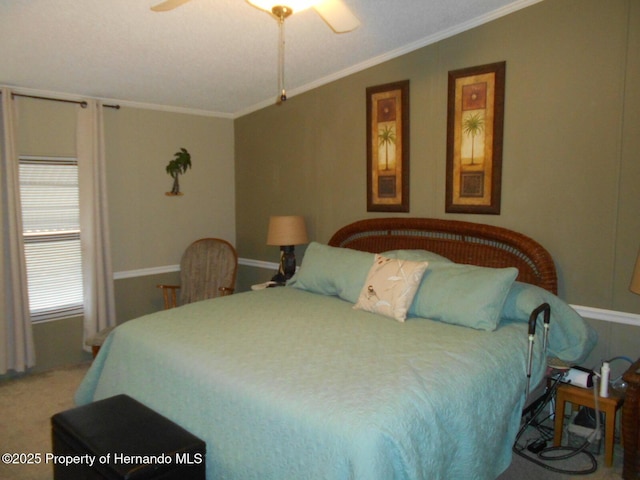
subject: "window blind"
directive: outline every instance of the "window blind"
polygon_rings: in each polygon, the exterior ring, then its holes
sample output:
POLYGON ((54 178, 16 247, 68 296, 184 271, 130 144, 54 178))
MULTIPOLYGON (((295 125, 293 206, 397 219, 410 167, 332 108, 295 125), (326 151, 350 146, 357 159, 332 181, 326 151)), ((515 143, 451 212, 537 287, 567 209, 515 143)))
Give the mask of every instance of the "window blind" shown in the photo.
POLYGON ((66 157, 31 157, 20 157, 20 183, 25 250, 31 318, 34 322, 74 315, 82 314, 83 293, 79 216, 78 172, 77 159, 66 157))

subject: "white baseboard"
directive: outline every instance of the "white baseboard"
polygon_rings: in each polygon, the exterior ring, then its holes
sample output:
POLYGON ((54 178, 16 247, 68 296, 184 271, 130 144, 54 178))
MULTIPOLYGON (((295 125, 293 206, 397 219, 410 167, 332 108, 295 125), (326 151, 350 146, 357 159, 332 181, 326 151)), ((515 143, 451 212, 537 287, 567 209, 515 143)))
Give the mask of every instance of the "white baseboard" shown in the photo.
MULTIPOLYGON (((584 318, 627 325, 640 326, 640 314, 629 313, 592 307, 576 305, 570 305, 584 318)), ((167 265, 169 266, 154 267, 134 270, 115 272, 114 279, 116 280, 175 272, 180 270, 180 265, 167 265)), ((273 271, 278 269, 279 263, 243 258, 238 259, 239 266, 240 265, 271 270, 273 271)))

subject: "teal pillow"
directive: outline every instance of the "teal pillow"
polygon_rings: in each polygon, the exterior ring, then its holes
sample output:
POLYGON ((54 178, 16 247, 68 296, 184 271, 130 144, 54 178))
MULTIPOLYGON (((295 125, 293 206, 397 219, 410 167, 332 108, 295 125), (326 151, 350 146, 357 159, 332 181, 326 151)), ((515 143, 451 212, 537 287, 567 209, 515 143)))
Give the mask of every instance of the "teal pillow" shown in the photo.
POLYGON ((508 320, 522 322, 528 322, 531 312, 536 308, 543 303, 548 302, 549 298, 552 294, 539 287, 525 283, 516 281, 511 287, 503 307, 502 317, 508 320))
POLYGON ((495 330, 500 320, 500 315, 508 293, 519 272, 516 268, 503 268, 499 269, 452 263, 433 263, 427 269, 409 312, 412 315, 477 329, 491 331, 495 330))
POLYGON ((300 269, 296 274, 286 285, 320 294, 337 296, 352 303, 356 303, 374 259, 374 254, 345 248, 334 247, 311 241, 307 248, 300 269))
MULTIPOLYGON (((503 307, 502 318, 506 320, 520 322, 528 322, 531 312, 541 304, 546 303, 550 304, 550 313, 548 355, 559 358, 567 362, 578 364, 584 362, 597 343, 598 336, 596 331, 568 304, 552 293, 537 286, 516 281, 511 287, 503 307)), ((543 318, 541 314, 538 318, 536 334, 540 334, 543 330, 543 318)))
POLYGON ((399 250, 394 250, 381 253, 382 256, 393 259, 421 262, 427 261, 430 264, 441 262, 452 263, 450 259, 433 252, 425 250, 412 250, 403 249, 399 250))

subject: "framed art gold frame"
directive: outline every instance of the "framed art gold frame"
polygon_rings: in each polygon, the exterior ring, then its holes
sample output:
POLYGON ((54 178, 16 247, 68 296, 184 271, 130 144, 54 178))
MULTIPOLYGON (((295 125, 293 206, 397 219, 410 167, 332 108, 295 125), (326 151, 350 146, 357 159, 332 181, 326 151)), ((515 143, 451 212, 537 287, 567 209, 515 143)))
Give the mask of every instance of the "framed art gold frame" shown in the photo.
POLYGON ((396 212, 409 212, 409 80, 366 88, 367 110, 367 211, 396 212))
POLYGON ((502 149, 504 114, 504 100, 506 61, 491 64, 450 71, 448 77, 448 115, 447 138, 446 187, 446 213, 500 214, 501 204, 502 149))

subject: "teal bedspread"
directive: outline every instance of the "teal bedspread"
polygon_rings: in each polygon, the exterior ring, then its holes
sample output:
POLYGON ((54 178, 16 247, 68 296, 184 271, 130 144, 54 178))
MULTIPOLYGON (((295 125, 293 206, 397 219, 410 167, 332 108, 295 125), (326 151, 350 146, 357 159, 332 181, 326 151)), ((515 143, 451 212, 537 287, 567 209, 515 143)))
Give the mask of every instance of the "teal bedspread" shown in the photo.
MULTIPOLYGON (((352 310, 352 304, 340 299, 286 287, 237 294, 149 315, 120 325, 107 340, 75 396, 78 405, 125 392, 207 441, 206 473, 209 479, 250 480, 296 480, 491 479, 499 475, 511 462, 511 446, 517 433, 526 383, 527 324, 504 320, 493 333, 413 317, 402 323, 370 313, 352 310)), ((542 342, 536 342, 533 382, 542 379, 544 367, 539 350, 542 342)))

